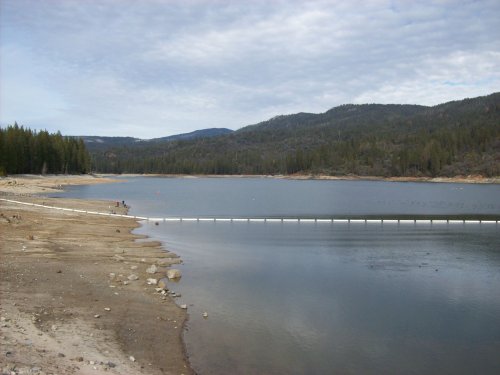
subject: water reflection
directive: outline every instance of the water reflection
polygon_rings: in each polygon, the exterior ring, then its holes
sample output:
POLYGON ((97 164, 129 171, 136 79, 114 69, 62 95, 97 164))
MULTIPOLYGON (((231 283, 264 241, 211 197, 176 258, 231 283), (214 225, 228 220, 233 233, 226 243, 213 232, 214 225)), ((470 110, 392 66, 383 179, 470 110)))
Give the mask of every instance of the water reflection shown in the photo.
POLYGON ((494 373, 500 364, 492 348, 500 349, 500 302, 497 292, 500 286, 500 244, 497 227, 471 228, 446 226, 441 227, 338 225, 322 224, 220 223, 171 223, 158 227, 146 226, 141 230, 164 240, 167 246, 183 256, 185 277, 178 287, 183 295, 183 303, 197 302, 189 308, 191 317, 186 338, 193 365, 204 374, 235 373, 331 373, 461 373, 465 374, 480 368, 482 373, 494 373), (208 321, 201 319, 201 311, 211 312, 208 321))

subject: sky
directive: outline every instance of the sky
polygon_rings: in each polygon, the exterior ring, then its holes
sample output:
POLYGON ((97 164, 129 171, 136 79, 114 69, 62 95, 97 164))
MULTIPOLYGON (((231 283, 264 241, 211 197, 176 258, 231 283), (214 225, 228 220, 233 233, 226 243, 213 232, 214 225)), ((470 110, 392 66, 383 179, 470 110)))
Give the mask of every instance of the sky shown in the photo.
POLYGON ((500 91, 500 0, 456 1, 395 1, 387 0, 361 1, 193 0, 0 0, 0 126, 17 123, 38 130, 60 131, 65 135, 131 136, 145 139, 183 133, 205 128, 220 127, 236 129, 263 121, 277 115, 304 112, 320 113, 341 104, 390 103, 431 105, 500 91))

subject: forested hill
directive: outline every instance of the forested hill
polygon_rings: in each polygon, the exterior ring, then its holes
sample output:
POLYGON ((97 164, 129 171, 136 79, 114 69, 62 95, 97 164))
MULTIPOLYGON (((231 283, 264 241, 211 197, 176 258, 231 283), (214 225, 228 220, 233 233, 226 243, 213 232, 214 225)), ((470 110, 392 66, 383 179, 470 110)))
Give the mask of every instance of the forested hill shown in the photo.
POLYGON ((500 175, 500 92, 487 96, 450 102, 431 107, 412 105, 341 105, 321 114, 303 113, 276 117, 261 123, 245 127, 235 132, 217 136, 164 142, 136 143, 132 146, 117 146, 92 152, 93 169, 98 172, 111 172, 203 174, 292 174, 296 173, 342 175, 350 174, 384 176, 447 176, 477 174, 487 176, 500 175))

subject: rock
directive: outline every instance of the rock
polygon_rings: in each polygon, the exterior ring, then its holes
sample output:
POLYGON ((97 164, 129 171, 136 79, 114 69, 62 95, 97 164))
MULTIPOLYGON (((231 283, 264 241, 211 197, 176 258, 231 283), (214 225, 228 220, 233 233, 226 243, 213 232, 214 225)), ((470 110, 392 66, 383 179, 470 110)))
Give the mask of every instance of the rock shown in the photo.
POLYGON ((156 273, 158 269, 156 265, 151 265, 150 267, 146 269, 146 272, 150 274, 154 274, 156 273))
POLYGON ((111 308, 107 307, 105 307, 104 310, 107 311, 111 311, 111 308))
POLYGON ((208 313, 207 312, 203 312, 202 316, 205 318, 209 317, 208 316, 208 313))
POLYGON ((135 362, 136 361, 135 357, 131 356, 129 358, 130 361, 135 362))
POLYGON ((158 281, 157 279, 153 278, 148 278, 147 280, 147 284, 150 285, 157 285, 158 281))
POLYGON ((116 364, 110 361, 109 361, 106 363, 109 368, 115 368, 116 366, 116 364))
POLYGON ((115 273, 109 273, 109 278, 114 279, 116 275, 115 273))
POLYGON ((66 356, 62 353, 58 353, 58 357, 63 358, 66 356))
POLYGON ((187 305, 185 304, 183 304, 179 306, 181 307, 179 308, 183 309, 187 309, 187 305))
POLYGON ((182 262, 181 258, 177 257, 176 258, 170 257, 166 258, 162 258, 157 260, 156 263, 158 266, 165 267, 169 267, 173 264, 178 264, 182 263, 182 262))
POLYGON ((84 358, 80 356, 81 357, 77 357, 76 360, 76 361, 81 362, 83 362, 84 358))
POLYGON ((167 270, 167 275, 168 279, 177 279, 181 278, 181 271, 177 269, 171 269, 167 270))
POLYGON ((125 259, 124 257, 116 254, 114 256, 115 260, 120 261, 124 261, 125 259))
POLYGON ((132 281, 140 279, 139 278, 137 275, 133 274, 132 274, 128 276, 128 280, 132 281))
POLYGON ((161 258, 163 259, 159 259, 156 261, 157 265, 162 266, 168 266, 172 264, 170 263, 172 263, 170 258, 161 258))
POLYGON ((168 288, 168 280, 167 278, 163 278, 159 280, 157 285, 159 286, 157 287, 164 289, 162 290, 167 290, 168 288))
POLYGON ((99 314, 95 314, 94 317, 95 318, 100 318, 100 315, 99 314))
POLYGON ((137 265, 133 265, 129 268, 132 270, 135 270, 139 267, 137 265))
POLYGON ((52 331, 55 331, 59 328, 55 325, 52 325, 51 328, 52 331))

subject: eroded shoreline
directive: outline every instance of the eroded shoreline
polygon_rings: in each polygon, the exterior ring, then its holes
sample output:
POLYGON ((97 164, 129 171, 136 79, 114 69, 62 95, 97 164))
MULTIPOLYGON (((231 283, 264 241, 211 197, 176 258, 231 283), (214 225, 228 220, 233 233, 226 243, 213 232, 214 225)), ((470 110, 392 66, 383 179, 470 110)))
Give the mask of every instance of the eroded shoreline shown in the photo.
MULTIPOLYGON (((66 211, 50 210, 0 201, 0 275, 2 351, 0 359, 2 373, 20 373, 28 370, 48 374, 98 374, 102 373, 131 374, 191 374, 182 340, 182 332, 187 313, 177 306, 171 297, 160 293, 147 283, 148 278, 162 278, 167 267, 180 261, 177 256, 164 250, 158 241, 135 241, 142 237, 131 233, 139 224, 132 219, 95 216, 66 211), (153 263, 157 268, 155 275, 145 272, 153 263)), ((28 183, 26 178, 18 195, 12 186, 7 189, 0 185, 0 193, 22 196, 16 199, 28 202, 94 211, 107 212, 113 202, 23 196, 37 192, 39 185, 28 183)), ((44 180, 43 189, 54 189, 66 184, 61 180, 54 181, 54 187, 45 184, 50 178, 44 180)), ((75 184, 85 184, 81 179, 75 178, 75 184)))

